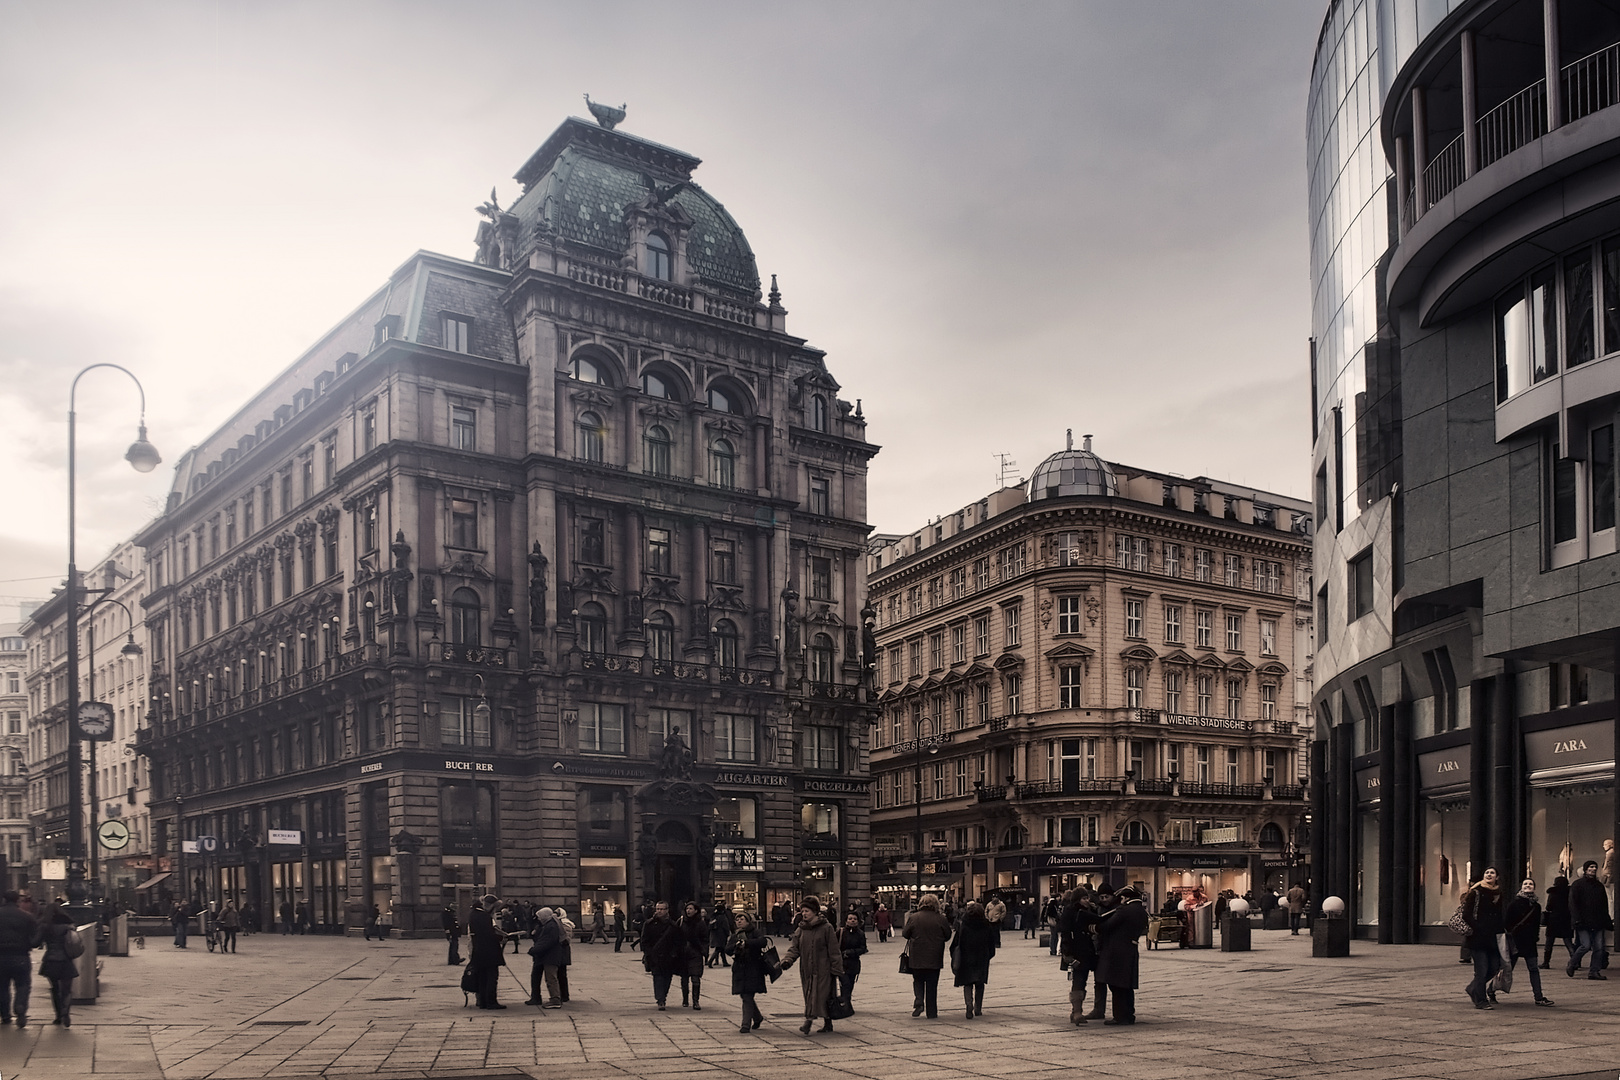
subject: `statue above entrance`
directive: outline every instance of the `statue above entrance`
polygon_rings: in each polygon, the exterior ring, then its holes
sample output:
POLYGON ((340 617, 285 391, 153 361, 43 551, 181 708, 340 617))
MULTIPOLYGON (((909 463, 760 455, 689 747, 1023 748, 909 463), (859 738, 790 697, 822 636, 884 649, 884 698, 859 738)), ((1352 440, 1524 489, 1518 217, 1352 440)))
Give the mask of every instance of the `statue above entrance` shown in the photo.
POLYGON ((688 780, 692 779, 692 768, 695 756, 682 737, 679 727, 675 726, 670 729, 665 741, 660 760, 660 776, 665 779, 675 779, 688 780))

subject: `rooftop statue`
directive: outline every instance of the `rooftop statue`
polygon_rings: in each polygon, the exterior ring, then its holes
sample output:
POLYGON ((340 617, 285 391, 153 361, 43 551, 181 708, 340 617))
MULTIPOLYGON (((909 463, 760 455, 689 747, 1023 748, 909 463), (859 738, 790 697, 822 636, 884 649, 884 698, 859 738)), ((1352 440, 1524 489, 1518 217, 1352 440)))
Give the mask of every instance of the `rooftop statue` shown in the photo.
POLYGON ((626 104, 616 108, 591 101, 588 92, 584 97, 589 110, 600 126, 608 130, 613 130, 617 124, 623 121, 626 115, 626 104))

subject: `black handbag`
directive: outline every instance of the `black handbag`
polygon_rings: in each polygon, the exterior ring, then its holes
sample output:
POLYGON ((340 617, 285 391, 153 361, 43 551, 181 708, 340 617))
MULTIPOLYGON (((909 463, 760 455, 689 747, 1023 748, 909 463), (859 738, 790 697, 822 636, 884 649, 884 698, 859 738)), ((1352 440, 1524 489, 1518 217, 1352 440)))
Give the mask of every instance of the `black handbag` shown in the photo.
POLYGON ((774 943, 765 946, 760 955, 770 981, 775 982, 782 974, 782 967, 778 951, 774 943))
POLYGON ((829 1021, 846 1019, 854 1014, 854 1010, 851 1004, 834 991, 829 997, 826 1004, 826 1016, 829 1021))
POLYGON ((902 974, 912 974, 912 969, 908 953, 902 950, 899 960, 899 972, 902 974))

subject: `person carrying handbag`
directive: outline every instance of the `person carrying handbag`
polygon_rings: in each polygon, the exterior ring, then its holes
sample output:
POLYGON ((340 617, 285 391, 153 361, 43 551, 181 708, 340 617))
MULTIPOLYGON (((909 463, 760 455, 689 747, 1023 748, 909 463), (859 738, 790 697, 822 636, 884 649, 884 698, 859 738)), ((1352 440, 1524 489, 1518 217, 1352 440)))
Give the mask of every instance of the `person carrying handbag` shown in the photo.
POLYGON ((770 966, 765 955, 768 942, 751 914, 743 912, 737 915, 734 924, 735 928, 727 944, 732 960, 732 995, 742 998, 742 1014, 739 1033, 749 1034, 763 1023, 764 1017, 756 1002, 756 995, 766 993, 768 988, 767 978, 770 966))
POLYGON ((1488 867, 1480 880, 1472 886, 1464 896, 1460 911, 1461 919, 1467 929, 1464 946, 1470 953, 1476 974, 1465 990, 1477 1009, 1490 1009, 1494 1007, 1495 992, 1492 988, 1492 981, 1502 966, 1502 958, 1496 937, 1504 932, 1503 903, 1497 869, 1488 867))

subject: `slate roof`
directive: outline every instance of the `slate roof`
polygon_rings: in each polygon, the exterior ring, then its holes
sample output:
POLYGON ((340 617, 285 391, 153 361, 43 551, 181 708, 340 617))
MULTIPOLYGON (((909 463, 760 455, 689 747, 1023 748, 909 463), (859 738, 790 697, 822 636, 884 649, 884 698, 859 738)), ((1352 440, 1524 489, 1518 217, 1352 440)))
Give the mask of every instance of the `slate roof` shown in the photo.
MULTIPOLYGON (((538 222, 564 239, 582 244, 618 258, 629 244, 624 207, 647 198, 649 177, 663 185, 688 176, 699 160, 651 142, 569 118, 516 175, 527 189, 510 211, 520 219, 520 236, 531 236, 538 222)), ((688 186, 671 199, 694 221, 688 237, 688 260, 701 281, 758 299, 761 284, 754 255, 740 227, 720 202, 690 180, 688 186)))

